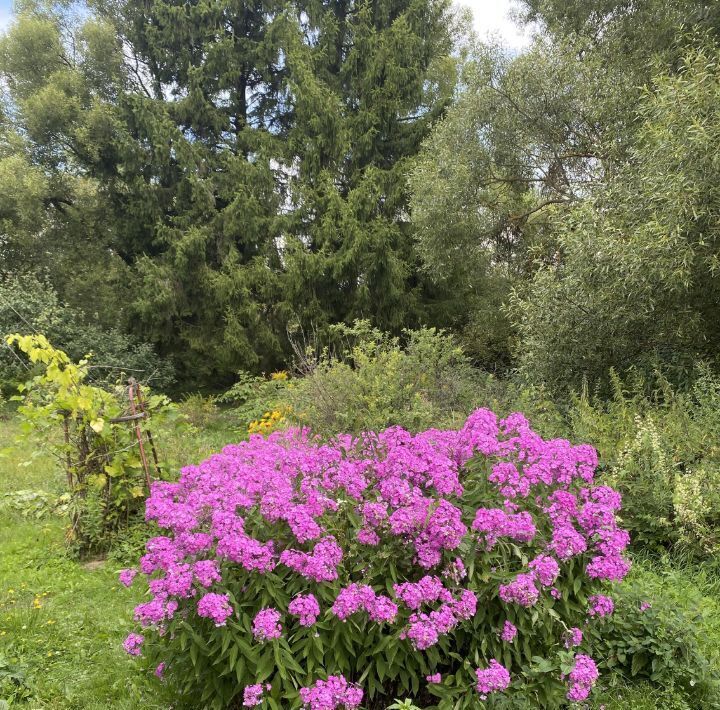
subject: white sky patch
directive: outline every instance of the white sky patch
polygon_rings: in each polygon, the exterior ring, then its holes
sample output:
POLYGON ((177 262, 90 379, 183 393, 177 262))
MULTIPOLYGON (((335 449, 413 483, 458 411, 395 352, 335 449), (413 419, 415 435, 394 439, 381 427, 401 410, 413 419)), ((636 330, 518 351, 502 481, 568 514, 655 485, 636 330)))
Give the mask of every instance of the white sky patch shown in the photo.
POLYGON ((526 48, 530 42, 530 29, 522 27, 512 19, 511 13, 517 9, 517 3, 512 0, 459 0, 459 4, 470 8, 473 13, 475 29, 481 39, 492 37, 501 39, 504 46, 512 51, 519 52, 526 48))

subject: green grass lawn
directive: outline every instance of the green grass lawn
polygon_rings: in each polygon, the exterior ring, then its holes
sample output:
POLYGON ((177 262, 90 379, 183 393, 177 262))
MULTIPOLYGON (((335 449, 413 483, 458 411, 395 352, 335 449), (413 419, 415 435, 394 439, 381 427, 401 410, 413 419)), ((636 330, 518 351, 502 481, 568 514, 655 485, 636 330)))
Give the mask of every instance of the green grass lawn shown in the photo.
MULTIPOLYGON (((32 708, 74 709, 141 708, 170 708, 172 703, 171 693, 142 663, 128 657, 122 649, 122 641, 133 628, 132 609, 142 598, 139 584, 128 590, 117 582, 117 572, 125 565, 111 559, 79 562, 66 554, 64 539, 65 521, 54 514, 37 518, 23 514, 12 505, 17 491, 43 491, 57 495, 63 492, 64 478, 61 468, 49 455, 35 454, 27 444, 16 447, 21 432, 17 419, 8 416, 0 420, 0 702, 32 708)), ((188 412, 200 427, 180 436, 166 431, 158 444, 169 448, 172 459, 195 462, 239 437, 226 417, 188 407, 188 412)))
MULTIPOLYGON (((34 708, 168 708, 167 692, 149 672, 141 670, 123 651, 121 644, 132 623, 132 609, 140 594, 126 589, 117 583, 117 566, 109 562, 82 563, 66 556, 64 541, 64 521, 53 514, 34 520, 8 507, 8 498, 0 509, 0 697, 8 703, 34 708)), ((15 419, 0 421, 0 450, 4 450, 0 463, 0 496, 20 490, 41 490, 60 494, 63 484, 62 472, 49 457, 39 456, 25 466, 29 451, 7 451, 21 433, 15 419)))
MULTIPOLYGON (((15 418, 0 419, 0 539, 0 710, 7 705, 31 708, 76 709, 137 709, 172 708, 172 689, 163 685, 142 662, 127 657, 120 644, 133 627, 132 609, 142 596, 139 584, 127 590, 117 582, 117 574, 123 563, 112 559, 81 562, 67 556, 64 544, 64 521, 54 514, 35 519, 9 507, 6 494, 24 490, 43 490, 56 495, 63 491, 63 473, 51 458, 40 455, 24 466, 32 451, 26 446, 21 450, 13 448, 20 431, 15 418)), ((701 636, 705 653, 720 674, 720 583, 713 574, 638 560, 630 576, 646 590, 649 601, 662 595, 690 614, 701 610, 701 636)), ((693 710, 669 689, 658 688, 615 677, 603 677, 590 707, 608 710, 693 710)), ((160 443, 172 449, 173 458, 194 462, 240 437, 224 416, 187 408, 199 420, 193 436, 165 434, 160 443)))

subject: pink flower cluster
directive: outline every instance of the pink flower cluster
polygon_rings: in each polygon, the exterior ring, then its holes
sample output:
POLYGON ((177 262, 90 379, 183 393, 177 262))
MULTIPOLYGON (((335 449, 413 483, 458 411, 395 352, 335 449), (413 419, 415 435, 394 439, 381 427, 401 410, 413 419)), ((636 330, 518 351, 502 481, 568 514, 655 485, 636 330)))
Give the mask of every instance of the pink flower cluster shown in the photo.
POLYGON ((119 574, 119 579, 120 583, 126 587, 130 587, 137 573, 137 569, 123 569, 119 574))
MULTIPOLYGON (((147 578, 152 598, 135 608, 135 619, 163 635, 176 615, 192 624, 201 616, 222 627, 235 612, 223 576, 258 578, 273 572, 282 578, 301 578, 303 593, 294 597, 286 609, 253 609, 252 634, 262 642, 282 636, 281 615, 287 613, 288 630, 316 625, 321 606, 310 590, 335 593, 331 611, 340 621, 362 612, 359 622, 396 625, 398 637, 422 652, 476 614, 479 591, 485 603, 507 603, 526 608, 560 599, 570 568, 575 578, 584 572, 584 591, 624 578, 630 565, 622 555, 630 540, 616 520, 621 498, 613 489, 593 484, 597 455, 592 447, 539 437, 520 413, 500 420, 488 409, 478 409, 455 431, 428 430, 414 435, 398 427, 357 437, 339 436, 327 443, 302 430, 286 430, 232 445, 198 465, 184 468, 178 482, 154 482, 146 507, 146 520, 155 522, 165 533, 149 540, 138 568, 147 578), (479 454, 490 459, 492 471, 483 482, 467 463, 479 454), (395 560, 396 584, 372 576, 385 560, 395 560), (480 508, 474 495, 477 490, 486 491, 480 508)), ((337 675, 303 690, 303 701, 314 710, 357 706, 363 693, 337 675)), ((478 692, 484 695, 502 690, 509 684, 509 671, 493 660, 487 669, 478 671, 478 692)), ((591 597, 590 616, 606 616, 613 600, 599 595, 591 597)), ((512 642, 518 630, 507 621, 500 632, 503 642, 512 642)), ((120 580, 130 585, 137 570, 122 570, 120 580)), ((250 685, 247 700, 260 698, 258 686, 250 685)), ((238 614, 248 614, 245 601, 238 614)))
POLYGON ((583 637, 582 630, 576 627, 571 627, 568 631, 565 638, 565 647, 568 648, 578 646, 582 643, 583 637))
POLYGON ((141 648, 145 638, 142 635, 134 633, 130 633, 123 642, 123 649, 130 655, 137 656, 141 656, 141 648))
POLYGON ((436 609, 427 613, 414 613, 410 615, 408 627, 401 632, 400 637, 409 639, 416 650, 424 650, 436 644, 442 635, 449 634, 460 622, 470 619, 475 615, 477 604, 477 596, 470 590, 463 590, 457 600, 451 596, 442 598, 448 599, 436 609))
POLYGON ((575 658, 575 665, 569 675, 570 684, 567 694, 567 698, 572 701, 577 702, 585 700, 588 696, 599 675, 598 669, 593 659, 586 655, 578 654, 575 658))
POLYGON ((243 694, 243 707, 253 707, 259 705, 263 702, 263 696, 266 691, 271 691, 271 684, 254 684, 245 687, 243 694))
POLYGON ((614 610, 614 603, 611 597, 599 594, 597 595, 593 595, 588 598, 589 606, 588 611, 588 615, 592 617, 604 617, 612 614, 614 610))
POLYGON ((222 626, 226 624, 227 620, 233 613, 233 609, 229 602, 229 598, 228 594, 209 593, 201 597, 197 605, 197 610, 198 616, 208 618, 214 622, 216 626, 222 626))
POLYGON ((366 585, 360 585, 353 583, 341 590, 337 596, 331 610, 337 617, 343 621, 353 614, 361 610, 367 612, 372 620, 379 623, 385 622, 390 623, 394 622, 398 612, 398 607, 390 598, 384 595, 376 594, 372 588, 366 585))
POLYGON ((300 688, 300 696, 305 706, 308 706, 310 710, 334 710, 341 708, 352 710, 359 707, 363 697, 363 691, 355 685, 349 684, 342 675, 339 676, 329 676, 327 681, 319 680, 311 687, 300 688))
POLYGON ((535 582, 535 575, 532 573, 520 573, 508 585, 500 585, 499 590, 499 595, 502 601, 509 603, 514 603, 526 608, 532 606, 538 601, 540 594, 535 582))
POLYGON ((280 638, 282 634, 282 627, 279 622, 281 617, 280 612, 273 608, 265 608, 258 612, 253 621, 253 635, 258 641, 263 641, 280 638))
POLYGON ((481 700, 485 700, 489 694, 497 692, 504 691, 510 684, 510 675, 507 669, 496 660, 491 660, 487 669, 477 669, 476 674, 477 682, 476 689, 480 696, 481 700))
POLYGON ((510 643, 514 640, 517 634, 517 628, 510 621, 505 621, 502 631, 500 635, 501 639, 505 642, 510 643))
POLYGON ((433 576, 426 575, 416 583, 406 582, 408 583, 395 584, 393 589, 396 597, 407 607, 413 610, 417 610, 424 604, 428 604, 440 601, 448 603, 453 600, 452 594, 444 585, 440 578, 433 576))
POLYGON ((292 600, 288 606, 288 611, 293 615, 299 617, 299 622, 301 626, 310 626, 314 625, 320 613, 320 608, 316 598, 312 593, 305 595, 299 595, 292 600))
POLYGON ((520 542, 529 542, 534 538, 537 532, 532 517, 529 512, 510 513, 498 508, 491 509, 481 508, 477 510, 471 529, 482 533, 488 550, 492 549, 499 538, 508 538, 520 542))

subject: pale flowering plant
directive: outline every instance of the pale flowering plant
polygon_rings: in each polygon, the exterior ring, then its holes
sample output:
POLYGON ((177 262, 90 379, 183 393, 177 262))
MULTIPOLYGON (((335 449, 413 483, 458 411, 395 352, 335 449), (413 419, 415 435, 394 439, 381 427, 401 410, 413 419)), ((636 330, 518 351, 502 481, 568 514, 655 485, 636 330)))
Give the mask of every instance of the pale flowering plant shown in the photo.
POLYGON ((124 570, 124 580, 135 585, 144 576, 149 598, 134 610, 144 640, 140 650, 154 665, 163 662, 163 677, 196 706, 322 709, 386 708, 397 697, 413 697, 422 707, 477 708, 479 703, 500 707, 520 701, 548 707, 587 699, 599 674, 581 633, 593 627, 600 634, 611 605, 612 589, 630 569, 624 554, 629 535, 618 526, 619 493, 595 481, 596 455, 593 447, 539 437, 520 413, 501 419, 488 409, 479 409, 457 430, 429 430, 413 435, 397 426, 380 432, 322 440, 303 429, 254 436, 182 471, 178 483, 156 482, 147 501, 146 516, 164 532, 148 541, 137 579, 124 570))

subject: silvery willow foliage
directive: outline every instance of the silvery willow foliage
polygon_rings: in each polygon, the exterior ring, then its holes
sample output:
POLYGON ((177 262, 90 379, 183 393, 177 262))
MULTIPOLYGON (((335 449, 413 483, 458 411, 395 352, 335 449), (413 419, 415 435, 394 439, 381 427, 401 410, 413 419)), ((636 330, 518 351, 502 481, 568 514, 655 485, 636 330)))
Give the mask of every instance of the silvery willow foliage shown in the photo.
MULTIPOLYGON (((521 696, 543 706, 586 699, 597 678, 597 669, 583 644, 582 627, 603 624, 613 605, 607 587, 623 578, 630 566, 623 556, 629 537, 616 523, 621 497, 611 488, 593 483, 597 457, 593 447, 539 437, 520 413, 499 421, 489 409, 478 409, 459 430, 430 430, 414 435, 396 427, 355 438, 344 434, 326 443, 301 430, 283 431, 230 446, 198 465, 184 468, 178 483, 156 482, 147 501, 147 517, 167 533, 149 540, 138 569, 147 577, 150 597, 134 610, 145 640, 131 634, 127 650, 150 656, 185 694, 208 706, 223 707, 235 697, 247 706, 330 708, 383 707, 394 697, 412 694, 427 706, 464 707, 521 696)), ((133 573, 124 571, 123 583, 133 583, 133 573)))

